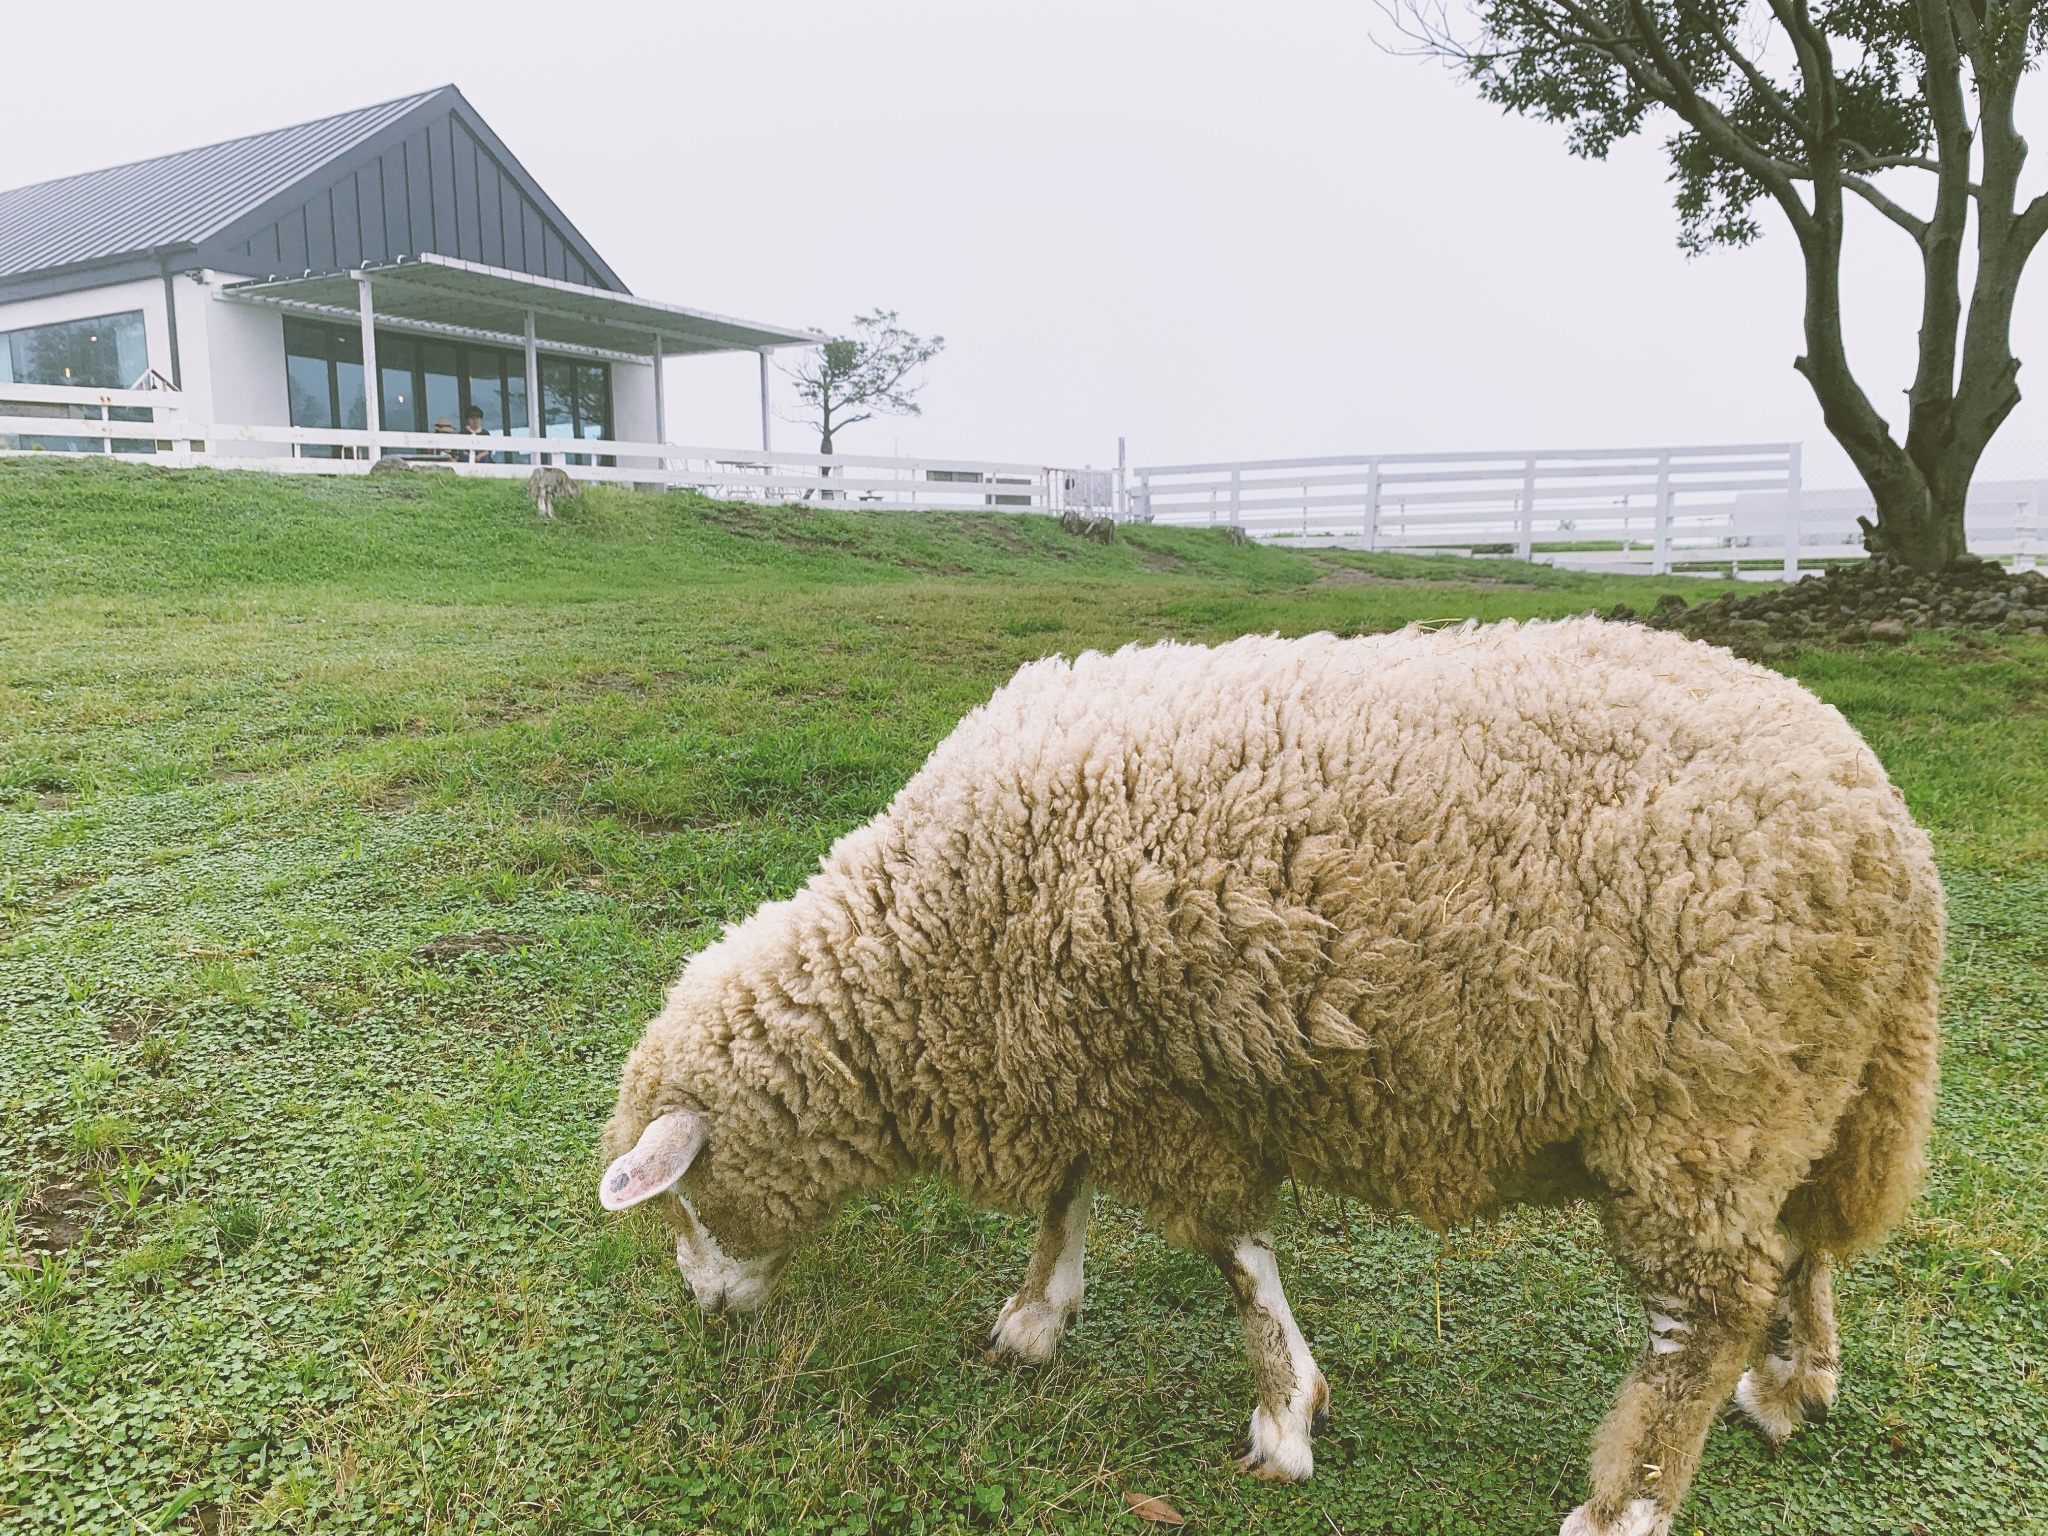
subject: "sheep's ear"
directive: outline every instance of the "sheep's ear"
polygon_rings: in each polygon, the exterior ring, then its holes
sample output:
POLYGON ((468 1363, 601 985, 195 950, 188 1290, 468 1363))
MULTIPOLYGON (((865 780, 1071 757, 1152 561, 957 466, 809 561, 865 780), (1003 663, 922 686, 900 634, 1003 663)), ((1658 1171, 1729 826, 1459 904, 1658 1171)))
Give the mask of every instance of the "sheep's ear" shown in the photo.
POLYGON ((645 1129, 634 1148, 615 1160, 606 1170, 600 1186, 600 1204, 612 1211, 624 1210, 672 1188, 682 1177, 706 1139, 706 1129, 700 1116, 686 1109, 657 1117, 645 1129))

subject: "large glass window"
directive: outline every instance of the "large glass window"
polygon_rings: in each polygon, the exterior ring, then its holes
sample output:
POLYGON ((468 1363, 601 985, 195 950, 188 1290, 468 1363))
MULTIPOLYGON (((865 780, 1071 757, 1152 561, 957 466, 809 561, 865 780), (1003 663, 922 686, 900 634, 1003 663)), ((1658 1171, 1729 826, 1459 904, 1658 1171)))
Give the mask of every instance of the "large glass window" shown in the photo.
MULTIPOLYGON (((382 426, 392 431, 437 432, 445 424, 459 434, 472 411, 479 414, 486 435, 525 437, 528 432, 524 354, 513 350, 379 331, 377 339, 382 426)), ((321 428, 365 426, 359 329, 292 318, 285 319, 286 363, 293 425, 321 428)), ((609 367, 542 355, 543 434, 553 437, 609 438, 612 430, 609 367)), ((301 451, 324 456, 339 450, 316 446, 301 451)), ((588 462, 587 456, 574 456, 569 462, 588 462)))
POLYGON ((424 340, 419 346, 419 357, 421 413, 427 424, 424 430, 453 432, 459 428, 464 411, 460 388, 461 364, 459 349, 451 344, 424 340))
MULTIPOLYGON (((587 363, 557 358, 544 358, 541 363, 544 435, 553 438, 609 439, 611 415, 609 366, 599 363, 587 363)), ((590 463, 589 455, 567 455, 566 461, 573 464, 590 463)))
MULTIPOLYGON (((287 317, 284 323, 291 424, 301 427, 363 429, 367 424, 359 330, 287 317)), ((351 452, 328 444, 301 448, 302 457, 342 457, 351 452)))
MULTIPOLYGON (((149 367, 142 311, 138 310, 0 332, 0 382, 124 390, 145 382, 149 367)), ((4 443, 9 447, 75 452, 102 452, 101 438, 36 436, 4 443)), ((98 414, 96 407, 15 403, 8 405, 5 414, 75 419, 98 414)), ((108 413, 111 420, 151 421, 153 414, 148 408, 114 407, 108 413)), ((113 452, 148 453, 155 451, 155 440, 114 440, 113 452)))

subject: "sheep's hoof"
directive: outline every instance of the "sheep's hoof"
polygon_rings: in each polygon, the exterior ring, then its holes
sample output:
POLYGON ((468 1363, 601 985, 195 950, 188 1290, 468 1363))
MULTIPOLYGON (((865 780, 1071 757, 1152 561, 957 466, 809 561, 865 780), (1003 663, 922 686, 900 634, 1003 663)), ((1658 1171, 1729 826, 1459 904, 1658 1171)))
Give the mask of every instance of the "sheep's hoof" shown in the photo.
POLYGON ((1638 1499, 1630 1502, 1616 1520, 1597 1525, 1590 1513, 1590 1503, 1581 1505, 1570 1513, 1561 1526, 1559 1536, 1669 1536, 1673 1515, 1660 1509, 1654 1500, 1638 1499))
POLYGON ((1314 1464, 1309 1416, 1289 1410, 1275 1419, 1261 1406, 1254 1409, 1244 1452, 1234 1460, 1239 1472, 1261 1480, 1284 1482, 1305 1482, 1312 1476, 1314 1464))
POLYGON ((1045 1299, 1023 1302, 1014 1294, 1002 1308, 989 1338, 989 1350, 992 1356, 1009 1355, 1027 1363, 1044 1364, 1053 1358, 1063 1334, 1073 1319, 1072 1313, 1045 1299))
POLYGON ((1801 1424, 1817 1425, 1826 1422, 1836 1381, 1832 1372, 1814 1371, 1795 1375, 1791 1361, 1769 1356, 1760 1365, 1745 1372, 1734 1391, 1734 1404, 1741 1417, 1759 1432, 1775 1455, 1801 1424))

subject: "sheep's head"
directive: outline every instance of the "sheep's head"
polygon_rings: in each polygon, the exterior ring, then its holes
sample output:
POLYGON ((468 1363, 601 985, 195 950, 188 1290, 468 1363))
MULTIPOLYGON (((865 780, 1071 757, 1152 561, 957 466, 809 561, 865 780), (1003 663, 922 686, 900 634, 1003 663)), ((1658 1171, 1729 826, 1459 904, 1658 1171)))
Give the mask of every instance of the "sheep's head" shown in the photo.
POLYGON ((752 1312, 774 1295, 787 1255, 787 1247, 762 1247, 755 1223, 740 1218, 713 1179, 699 1178, 702 1189, 690 1189, 688 1177, 712 1134, 706 1120, 694 1110, 680 1109, 659 1115, 647 1123, 632 1147, 611 1161, 600 1183, 600 1201, 607 1210, 620 1211, 654 1198, 668 1196, 664 1213, 677 1234, 677 1261, 701 1308, 708 1312, 752 1312), (737 1240, 737 1256, 714 1234, 714 1226, 737 1240))

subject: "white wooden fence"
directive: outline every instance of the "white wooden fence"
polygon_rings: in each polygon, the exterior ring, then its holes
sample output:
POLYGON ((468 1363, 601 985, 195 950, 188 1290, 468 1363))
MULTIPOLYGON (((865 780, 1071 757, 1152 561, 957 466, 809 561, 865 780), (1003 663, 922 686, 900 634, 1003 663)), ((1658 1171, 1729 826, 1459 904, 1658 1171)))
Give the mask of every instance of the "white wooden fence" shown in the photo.
MULTIPOLYGON (((1558 451, 1377 455, 1137 467, 1130 493, 1132 516, 1171 525, 1236 525, 1260 539, 1297 545, 1473 555, 1507 555, 1572 567, 1665 572, 1733 569, 1797 579, 1800 559, 1853 559, 1863 554, 1858 516, 1876 517, 1867 491, 1812 491, 1801 485, 1801 445, 1795 443, 1558 451)), ((2011 556, 2026 567, 2040 550, 2046 482, 1989 482, 1973 487, 1967 514, 1970 548, 1986 556, 2011 556)))
POLYGON ((1727 517, 1736 497, 1754 498, 1743 534, 1757 559, 1773 553, 1789 569, 1804 535, 1792 532, 1801 510, 1800 444, 1765 444, 1645 449, 1380 455, 1138 467, 1131 493, 1133 516, 1171 524, 1229 524, 1263 539, 1368 549, 1569 559, 1574 564, 1646 565, 1659 574, 1676 560, 1727 547, 1727 517))
POLYGON ((831 501, 902 510, 1106 511, 1102 474, 1053 466, 991 461, 794 453, 594 439, 463 436, 364 430, 223 424, 196 419, 185 396, 169 390, 99 390, 0 383, 0 454, 150 454, 152 463, 323 475, 366 475, 376 457, 399 457, 466 476, 524 479, 538 460, 561 465, 577 480, 690 488, 721 499, 761 501, 831 501))
MULTIPOLYGON (((1860 516, 1875 516, 1867 492, 1802 488, 1800 444, 1355 456, 1139 467, 1129 474, 1010 462, 792 453, 623 441, 455 435, 210 423, 196 416, 188 398, 170 389, 106 390, 0 383, 0 453, 147 453, 157 463, 331 475, 366 474, 379 454, 481 477, 524 478, 537 459, 562 464, 578 479, 689 488, 723 499, 758 501, 827 500, 904 510, 1116 511, 1131 518, 1167 524, 1236 526, 1261 539, 1298 545, 1507 556, 1576 567, 1662 572, 1727 569, 1796 578, 1800 560, 1860 557, 1860 516)), ((1967 532, 1972 550, 2031 567, 2048 537, 2048 481, 1981 482, 1971 490, 1967 532)))

